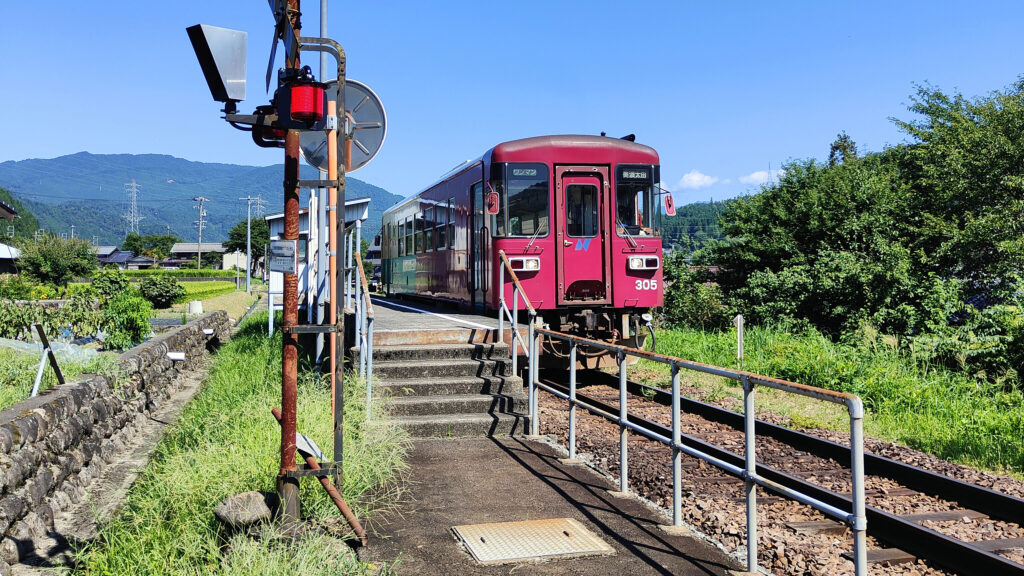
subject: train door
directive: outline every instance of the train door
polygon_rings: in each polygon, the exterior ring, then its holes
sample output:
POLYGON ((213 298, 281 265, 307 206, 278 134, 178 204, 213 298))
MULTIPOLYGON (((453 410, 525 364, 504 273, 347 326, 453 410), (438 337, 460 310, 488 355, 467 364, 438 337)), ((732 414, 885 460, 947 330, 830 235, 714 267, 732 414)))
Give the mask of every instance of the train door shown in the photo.
POLYGON ((610 275, 607 269, 609 243, 605 212, 608 208, 608 172, 606 168, 594 167, 558 167, 556 173, 558 206, 556 210, 557 242, 557 300, 559 304, 600 304, 610 302, 610 275))
POLYGON ((482 183, 475 183, 471 189, 472 206, 471 211, 471 224, 468 228, 470 243, 471 263, 472 304, 474 309, 480 311, 484 310, 486 287, 485 289, 486 275, 484 269, 486 258, 485 252, 487 241, 485 235, 487 231, 486 224, 486 214, 484 210, 484 199, 483 195, 484 187, 482 183))

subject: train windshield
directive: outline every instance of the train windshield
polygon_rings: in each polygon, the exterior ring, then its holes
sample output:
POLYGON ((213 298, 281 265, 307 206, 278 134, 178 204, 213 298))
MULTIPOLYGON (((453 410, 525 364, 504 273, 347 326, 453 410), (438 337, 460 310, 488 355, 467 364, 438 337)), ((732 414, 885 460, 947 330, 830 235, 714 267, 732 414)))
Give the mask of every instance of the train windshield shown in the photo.
POLYGON ((619 165, 616 172, 616 229, 619 236, 655 236, 659 234, 658 225, 659 205, 655 187, 659 174, 659 167, 651 165, 619 165))
POLYGON ((549 214, 550 180, 547 166, 539 163, 509 163, 496 168, 492 174, 492 186, 504 199, 501 212, 494 218, 494 236, 546 236, 549 232, 549 214))

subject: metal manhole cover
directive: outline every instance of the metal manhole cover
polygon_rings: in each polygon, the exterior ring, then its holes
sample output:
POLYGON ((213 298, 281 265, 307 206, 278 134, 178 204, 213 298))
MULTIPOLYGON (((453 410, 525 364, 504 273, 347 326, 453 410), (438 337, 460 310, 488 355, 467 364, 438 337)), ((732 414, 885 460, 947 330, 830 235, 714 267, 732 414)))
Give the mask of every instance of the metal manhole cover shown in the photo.
POLYGON ((454 526, 452 531, 480 564, 496 564, 523 561, 598 555, 613 555, 614 550, 580 523, 570 518, 454 526))

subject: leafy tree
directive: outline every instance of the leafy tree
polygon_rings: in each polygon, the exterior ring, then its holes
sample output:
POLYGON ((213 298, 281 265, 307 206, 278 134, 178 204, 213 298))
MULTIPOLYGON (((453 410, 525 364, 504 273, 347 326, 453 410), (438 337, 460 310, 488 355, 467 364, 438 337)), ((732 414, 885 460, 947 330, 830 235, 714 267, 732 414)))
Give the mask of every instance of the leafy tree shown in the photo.
POLYGON ((831 145, 828 162, 829 166, 834 166, 839 163, 842 163, 849 159, 856 159, 858 156, 856 145, 852 139, 843 130, 837 137, 835 141, 831 145))
MULTIPOLYGON (((257 262, 264 257, 265 247, 269 242, 269 226, 263 218, 253 218, 251 222, 250 232, 252 253, 250 257, 250 272, 255 274, 257 262)), ((242 220, 233 227, 228 233, 228 241, 224 243, 225 248, 230 252, 238 251, 246 253, 246 220, 242 220)))
POLYGON ((151 234, 143 236, 136 233, 129 233, 122 244, 122 250, 129 251, 136 255, 141 255, 160 260, 167 258, 170 254, 170 250, 175 243, 180 242, 179 238, 172 234, 151 234))
POLYGON ((74 277, 87 276, 97 267, 96 257, 89 242, 80 238, 63 239, 57 236, 47 234, 38 239, 32 238, 25 239, 21 246, 22 253, 17 262, 21 270, 41 282, 64 288, 74 277))
POLYGON ((932 87, 919 87, 910 107, 920 119, 895 122, 914 139, 915 143, 900 150, 900 167, 913 184, 912 203, 909 207, 918 232, 913 239, 912 251, 929 255, 933 271, 938 274, 952 274, 964 281, 968 296, 997 293, 1002 299, 1016 292, 1015 283, 1007 281, 1024 270, 1024 124, 1024 77, 1002 93, 997 92, 983 98, 969 99, 959 94, 948 95, 932 87))

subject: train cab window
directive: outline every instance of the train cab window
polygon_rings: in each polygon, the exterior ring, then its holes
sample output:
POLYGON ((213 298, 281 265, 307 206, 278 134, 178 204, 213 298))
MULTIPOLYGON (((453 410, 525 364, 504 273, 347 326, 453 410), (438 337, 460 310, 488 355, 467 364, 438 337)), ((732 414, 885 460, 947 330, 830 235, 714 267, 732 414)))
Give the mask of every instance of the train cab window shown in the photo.
POLYGON ((549 229, 549 201, 550 193, 548 167, 543 164, 510 163, 506 168, 507 192, 507 236, 547 236, 549 229))
POLYGON ((598 202, 597 195, 598 191, 595 186, 587 184, 571 184, 566 187, 566 233, 573 237, 595 237, 598 232, 598 202))
POLYGON ((659 167, 650 165, 619 165, 616 174, 616 191, 615 198, 616 230, 619 236, 655 236, 659 234, 658 225, 659 204, 655 190, 655 184, 659 177, 659 167))
POLYGON ((448 248, 454 248, 455 226, 455 198, 453 197, 448 199, 447 206, 447 210, 448 216, 447 220, 448 224, 448 248))

